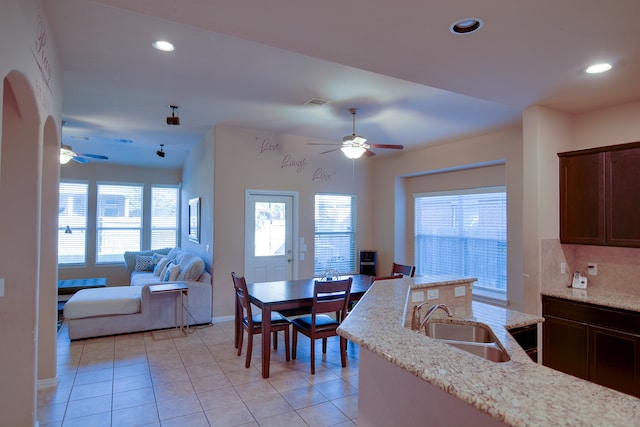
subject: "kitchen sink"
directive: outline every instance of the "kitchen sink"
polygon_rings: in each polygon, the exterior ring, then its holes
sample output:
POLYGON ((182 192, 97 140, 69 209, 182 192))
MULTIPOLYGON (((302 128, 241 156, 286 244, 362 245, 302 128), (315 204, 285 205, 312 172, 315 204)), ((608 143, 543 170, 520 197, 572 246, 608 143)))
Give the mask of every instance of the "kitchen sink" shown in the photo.
POLYGON ((480 343, 490 343, 498 341, 492 331, 486 326, 477 324, 457 323, 433 321, 429 321, 425 326, 425 334, 430 337, 435 339, 461 341, 480 343))
POLYGON ((510 360, 510 357, 488 326, 476 323, 461 323, 441 321, 435 319, 427 322, 425 326, 425 335, 440 342, 447 344, 465 351, 472 354, 493 362, 506 362, 510 360))
POLYGON ((469 342, 455 341, 439 340, 449 345, 460 349, 493 362, 506 362, 510 360, 508 353, 495 342, 491 343, 481 343, 469 342))

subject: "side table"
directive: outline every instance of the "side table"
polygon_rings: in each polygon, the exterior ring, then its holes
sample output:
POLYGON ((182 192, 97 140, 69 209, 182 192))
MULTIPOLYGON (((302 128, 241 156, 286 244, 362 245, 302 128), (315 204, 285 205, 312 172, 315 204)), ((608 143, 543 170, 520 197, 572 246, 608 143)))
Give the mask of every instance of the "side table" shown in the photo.
POLYGON ((184 316, 185 307, 188 315, 189 311, 188 306, 188 286, 181 282, 172 282, 172 283, 149 285, 149 290, 151 294, 172 293, 179 293, 180 299, 179 309, 177 304, 178 300, 176 298, 176 328, 180 327, 180 331, 186 335, 188 335, 189 327, 189 323, 188 318, 185 326, 184 316), (180 320, 178 321, 178 310, 180 320), (185 306, 185 299, 186 300, 186 308, 185 306))

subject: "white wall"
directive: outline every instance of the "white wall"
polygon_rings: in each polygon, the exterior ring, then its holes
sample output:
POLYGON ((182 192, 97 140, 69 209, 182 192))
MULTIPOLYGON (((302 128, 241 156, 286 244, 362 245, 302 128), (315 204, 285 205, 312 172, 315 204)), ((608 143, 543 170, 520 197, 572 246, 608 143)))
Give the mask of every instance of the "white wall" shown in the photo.
POLYGON ((373 242, 371 215, 370 159, 362 158, 354 162, 345 158, 340 151, 323 155, 319 154, 325 147, 309 146, 307 142, 320 142, 331 143, 335 141, 318 141, 291 135, 278 135, 261 131, 223 126, 215 127, 214 205, 214 224, 215 250, 213 272, 213 317, 230 316, 234 313, 233 288, 230 275, 232 271, 244 275, 244 213, 245 189, 299 192, 299 237, 304 238, 307 248, 305 260, 298 263, 299 278, 312 277, 314 269, 314 194, 331 192, 357 195, 357 250, 370 248, 373 242))
POLYGON ((49 251, 51 240, 40 238, 44 234, 55 234, 48 217, 53 200, 42 197, 42 189, 58 180, 57 171, 50 167, 51 161, 42 157, 51 153, 50 147, 58 145, 61 103, 62 74, 55 47, 55 41, 47 23, 39 0, 4 0, 0 17, 0 76, 3 82, 0 92, 2 103, 2 119, 0 128, 0 277, 5 279, 4 296, 0 297, 0 385, 0 425, 31 426, 36 422, 36 383, 39 369, 49 378, 55 375, 55 336, 53 327, 39 332, 39 314, 53 319, 56 254, 49 251), (37 360, 38 353, 48 356, 37 360))

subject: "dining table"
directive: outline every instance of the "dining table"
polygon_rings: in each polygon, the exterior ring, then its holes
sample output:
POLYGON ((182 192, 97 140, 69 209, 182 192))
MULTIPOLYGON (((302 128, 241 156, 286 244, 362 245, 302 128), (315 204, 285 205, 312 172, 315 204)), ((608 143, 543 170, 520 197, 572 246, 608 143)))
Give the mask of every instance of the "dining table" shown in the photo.
MULTIPOLYGON (((271 319, 271 311, 278 311, 286 316, 299 314, 310 313, 313 305, 314 290, 315 282, 321 280, 316 278, 304 279, 249 283, 247 287, 250 302, 261 309, 263 319, 271 319)), ((350 301, 354 302, 362 298, 371 285, 371 275, 345 275, 334 278, 340 281, 349 277, 353 279, 350 295, 350 301)), ((262 349, 262 378, 269 378, 271 331, 270 322, 262 322, 262 339, 261 343, 262 349)), ((235 327, 236 348, 239 334, 243 333, 241 324, 242 320, 240 312, 236 306, 235 327)))

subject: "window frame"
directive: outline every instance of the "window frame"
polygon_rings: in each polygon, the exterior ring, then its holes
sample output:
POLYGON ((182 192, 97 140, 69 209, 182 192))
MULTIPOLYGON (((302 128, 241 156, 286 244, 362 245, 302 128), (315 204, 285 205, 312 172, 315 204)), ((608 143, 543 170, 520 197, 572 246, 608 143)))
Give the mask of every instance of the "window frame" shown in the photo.
POLYGON ((90 183, 84 180, 65 180, 59 180, 58 187, 59 196, 58 205, 58 231, 57 254, 57 263, 59 267, 80 267, 88 265, 88 236, 90 231, 89 226, 89 220, 90 216, 89 205, 90 183), (61 186, 66 184, 75 185, 84 185, 85 189, 84 198, 85 205, 84 208, 84 227, 79 229, 76 225, 71 227, 69 221, 63 225, 60 224, 61 217, 60 213, 61 191, 61 186), (75 262, 60 262, 60 243, 63 238, 60 234, 62 233, 66 234, 66 226, 69 226, 73 235, 73 230, 79 231, 83 230, 84 232, 83 255, 82 253, 83 260, 75 262))
MULTIPOLYGON (((148 226, 149 232, 149 246, 151 250, 156 249, 161 249, 167 247, 172 247, 179 246, 180 232, 181 208, 181 195, 180 186, 175 184, 150 184, 149 196, 150 202, 148 226), (168 188, 175 189, 176 193, 176 204, 175 208, 176 210, 175 225, 173 228, 167 227, 154 227, 154 204, 154 190, 159 188, 168 188), (153 238, 154 234, 154 230, 175 230, 175 241, 172 245, 161 244, 158 246, 154 247, 154 242, 153 238)), ((143 214, 143 236, 145 227, 144 222, 145 217, 143 214)))

